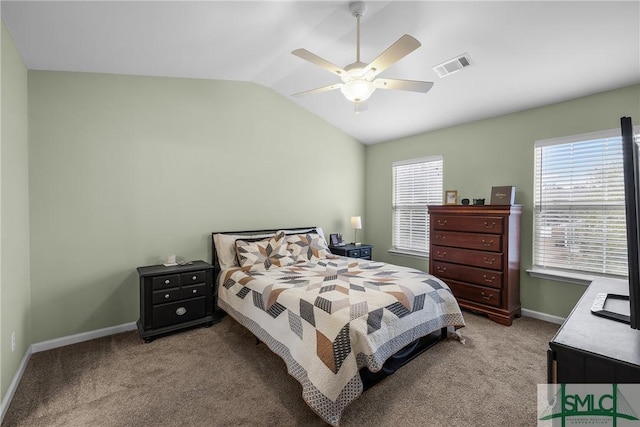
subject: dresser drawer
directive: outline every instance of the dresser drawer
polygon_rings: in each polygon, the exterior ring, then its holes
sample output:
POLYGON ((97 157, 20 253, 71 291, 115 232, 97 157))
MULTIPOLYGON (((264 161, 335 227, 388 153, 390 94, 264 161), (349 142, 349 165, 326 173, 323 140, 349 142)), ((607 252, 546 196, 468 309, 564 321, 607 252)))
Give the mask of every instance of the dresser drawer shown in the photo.
POLYGON ((189 299, 171 303, 156 305, 153 308, 153 327, 156 328, 171 325, 204 317, 206 310, 206 297, 199 297, 197 298, 189 299))
POLYGON ((192 298, 205 295, 206 291, 206 286, 203 282, 202 284, 192 285, 182 287, 182 298, 192 298))
POLYGON ((181 284, 186 285, 200 283, 204 283, 206 278, 206 271, 194 271, 196 272, 185 273, 181 274, 181 284))
POLYGON ((152 302, 154 305, 173 301, 177 300, 181 298, 181 293, 180 288, 172 288, 170 289, 154 291, 152 294, 152 302))
POLYGON ((467 233, 443 231, 438 231, 433 233, 432 242, 434 245, 455 247, 471 249, 476 249, 485 251, 500 252, 502 249, 502 237, 499 235, 472 233, 467 233))
POLYGON ((498 253, 467 249, 463 249, 451 247, 437 246, 433 246, 430 255, 434 260, 450 262, 460 264, 464 264, 479 267, 498 270, 502 270, 502 254, 498 253))
POLYGON ((442 279, 451 279, 496 288, 502 288, 503 273, 499 271, 495 271, 473 267, 466 266, 437 261, 434 261, 432 265, 432 270, 430 273, 442 279))
POLYGON ((169 275, 154 277, 152 280, 152 290, 171 288, 180 286, 180 276, 176 274, 174 275, 169 275))
POLYGON ((499 217, 483 216, 470 216, 448 215, 432 215, 433 224, 432 225, 434 230, 442 230, 463 231, 485 233, 491 233, 502 234, 503 230, 503 218, 499 217))
POLYGON ((446 283, 451 289, 454 295, 457 299, 461 299, 497 307, 499 307, 501 303, 501 291, 498 289, 462 283, 455 281, 447 281, 446 283))

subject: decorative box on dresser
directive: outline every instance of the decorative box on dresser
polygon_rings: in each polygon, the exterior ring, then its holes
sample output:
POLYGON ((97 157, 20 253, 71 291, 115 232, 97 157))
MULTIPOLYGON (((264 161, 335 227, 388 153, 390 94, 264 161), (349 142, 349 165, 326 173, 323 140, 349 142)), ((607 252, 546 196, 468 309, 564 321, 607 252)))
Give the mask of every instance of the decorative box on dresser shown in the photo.
POLYGON ((444 281, 450 287, 460 306, 473 311, 487 314, 489 318, 501 324, 511 326, 514 317, 521 316, 520 289, 520 228, 521 206, 502 206, 486 205, 478 206, 444 205, 428 207, 430 219, 430 273, 444 281))
POLYGON ((211 326, 214 320, 212 315, 213 309, 213 266, 203 261, 194 261, 190 264, 171 266, 158 265, 141 267, 137 268, 140 281, 140 318, 137 323, 139 333, 145 342, 150 342, 157 336, 178 330, 198 325, 211 326))

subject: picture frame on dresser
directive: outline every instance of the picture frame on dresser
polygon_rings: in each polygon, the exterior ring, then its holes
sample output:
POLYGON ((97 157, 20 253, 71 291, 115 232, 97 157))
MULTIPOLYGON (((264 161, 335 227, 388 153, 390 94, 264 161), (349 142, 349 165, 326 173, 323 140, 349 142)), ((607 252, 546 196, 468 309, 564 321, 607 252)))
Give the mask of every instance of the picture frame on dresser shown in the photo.
POLYGON ((457 195, 457 190, 446 190, 445 193, 445 204, 448 205, 456 205, 457 203, 458 196, 457 195))
POLYGON ((491 192, 491 205, 513 205, 515 202, 515 186, 493 186, 491 192))

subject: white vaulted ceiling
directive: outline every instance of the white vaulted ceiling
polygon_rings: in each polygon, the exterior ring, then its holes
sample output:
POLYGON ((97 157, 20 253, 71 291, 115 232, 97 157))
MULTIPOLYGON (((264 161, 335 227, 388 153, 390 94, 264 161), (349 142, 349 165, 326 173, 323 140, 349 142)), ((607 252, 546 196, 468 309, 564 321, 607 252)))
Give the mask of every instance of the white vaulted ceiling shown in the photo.
POLYGON ((250 81, 269 87, 366 144, 370 144, 640 83, 640 1, 575 1, 470 1, 369 1, 367 13, 362 20, 362 61, 369 62, 406 32, 419 40, 423 46, 382 73, 379 77, 432 81, 436 84, 427 94, 378 90, 370 97, 368 110, 358 115, 338 90, 305 97, 290 97, 294 93, 338 82, 337 77, 289 53, 296 48, 304 48, 342 67, 355 61, 356 23, 345 1, 42 1, 1 1, 1 14, 28 69, 250 81), (463 53, 469 53, 474 65, 441 79, 431 67, 463 53))

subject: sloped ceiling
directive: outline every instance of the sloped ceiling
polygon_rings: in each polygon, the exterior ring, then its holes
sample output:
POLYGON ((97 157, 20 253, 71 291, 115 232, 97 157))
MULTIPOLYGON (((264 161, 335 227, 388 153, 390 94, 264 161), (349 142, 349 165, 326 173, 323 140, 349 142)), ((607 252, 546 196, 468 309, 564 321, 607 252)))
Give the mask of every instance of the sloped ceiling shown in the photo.
POLYGON ((291 97, 292 93, 336 83, 337 77, 290 54, 292 50, 303 47, 341 67, 355 61, 356 23, 344 1, 77 1, 1 1, 1 14, 28 69, 250 81, 269 87, 366 144, 370 144, 640 83, 640 1, 584 1, 471 1, 370 1, 362 23, 362 61, 369 62, 406 32, 421 41, 421 47, 382 73, 380 77, 433 81, 435 86, 427 94, 378 90, 370 97, 368 110, 358 115, 338 90, 305 97, 291 97), (472 56, 473 66, 441 79, 431 67, 465 52, 472 56))

